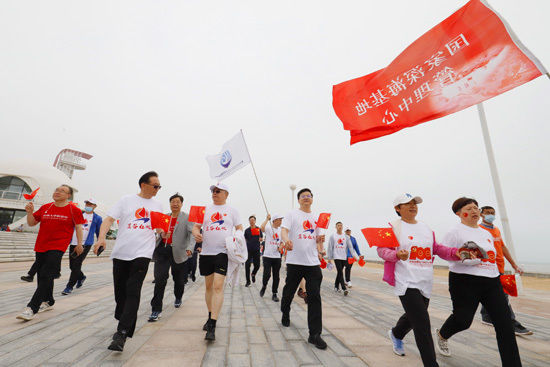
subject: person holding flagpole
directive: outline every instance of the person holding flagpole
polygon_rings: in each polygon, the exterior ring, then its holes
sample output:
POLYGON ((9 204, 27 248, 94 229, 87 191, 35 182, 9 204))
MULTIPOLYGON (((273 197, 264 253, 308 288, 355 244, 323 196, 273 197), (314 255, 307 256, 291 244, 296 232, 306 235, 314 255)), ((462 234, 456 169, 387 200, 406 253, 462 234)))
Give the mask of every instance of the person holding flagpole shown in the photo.
POLYGON ((401 194, 393 200, 393 207, 399 218, 390 223, 392 230, 399 245, 397 248, 378 247, 377 251, 379 256, 385 260, 384 271, 384 280, 394 287, 394 293, 400 299, 404 312, 395 325, 388 333, 394 353, 400 356, 405 356, 403 339, 412 330, 424 366, 432 367, 438 366, 431 329, 428 307, 433 285, 433 260, 435 255, 447 260, 458 260, 458 248, 450 248, 436 243, 433 231, 424 223, 415 219, 418 213, 418 204, 423 202, 421 197, 408 194, 401 194))
POLYGON ((496 263, 496 250, 494 246, 494 237, 487 231, 479 227, 480 212, 477 201, 471 198, 461 197, 452 203, 452 211, 460 218, 460 222, 444 236, 443 243, 452 246, 461 246, 473 242, 487 253, 487 257, 469 264, 458 261, 451 262, 449 266, 449 287, 453 308, 452 313, 440 329, 436 329, 437 345, 438 351, 445 356, 451 356, 448 345, 448 339, 457 333, 469 328, 480 303, 485 307, 494 325, 501 361, 503 367, 516 367, 522 365, 513 326, 510 310, 499 277, 499 273, 496 263))
POLYGON ((353 258, 357 259, 359 258, 353 247, 352 243, 349 239, 343 232, 343 226, 342 222, 337 222, 335 226, 337 231, 329 237, 329 241, 327 249, 327 255, 330 263, 334 263, 337 271, 334 287, 335 292, 339 292, 339 288, 340 286, 346 297, 349 292, 346 286, 344 275, 344 271, 345 265, 348 261, 347 253, 350 252, 353 258))
POLYGON ((199 260, 199 270, 201 275, 205 277, 205 299, 208 310, 208 319, 202 329, 206 331, 205 340, 215 341, 215 332, 217 320, 224 300, 224 284, 228 268, 228 258, 226 246, 226 238, 233 235, 233 230, 244 231, 238 211, 227 203, 230 188, 225 184, 220 182, 210 186, 213 203, 205 208, 203 224, 195 223, 192 232, 196 243, 203 242, 199 260))
POLYGON ((174 307, 179 308, 182 303, 182 297, 184 293, 188 264, 188 260, 192 255, 194 241, 192 235, 193 224, 188 221, 188 214, 181 211, 183 202, 183 197, 178 192, 169 198, 171 212, 168 230, 165 237, 161 236, 157 237, 157 245, 153 254, 154 266, 154 276, 155 280, 154 295, 151 301, 152 311, 148 321, 152 322, 157 321, 161 316, 165 288, 167 283, 169 270, 171 269, 174 286, 174 297, 175 295, 174 307))
POLYGON ((276 214, 272 217, 268 214, 265 220, 260 227, 265 235, 265 244, 263 256, 263 272, 262 287, 260 291, 260 296, 263 297, 265 293, 271 274, 273 274, 272 289, 272 300, 276 302, 280 301, 277 295, 280 278, 279 275, 282 259, 280 250, 281 242, 281 227, 283 216, 276 214))
POLYGON ((297 196, 300 207, 291 211, 283 217, 281 236, 287 250, 287 271, 281 304, 282 317, 281 324, 286 327, 290 326, 290 307, 295 293, 302 279, 306 280, 308 322, 309 335, 308 342, 313 344, 320 349, 326 349, 328 344, 321 338, 322 326, 322 308, 320 288, 323 277, 320 266, 320 261, 325 254, 323 243, 325 239, 325 235, 319 235, 315 226, 318 216, 312 211, 313 195, 310 189, 304 188, 299 191, 297 196))
MULTIPOLYGON (((111 208, 101 226, 99 238, 93 250, 96 255, 106 247, 106 234, 118 218, 119 224, 117 238, 110 257, 113 262, 113 277, 115 300, 116 304, 114 317, 118 322, 117 330, 108 349, 115 351, 123 351, 126 339, 133 337, 136 325, 142 287, 155 247, 155 231, 152 227, 151 220, 151 212, 162 212, 162 205, 153 198, 161 188, 157 172, 151 171, 142 175, 138 182, 140 189, 139 193, 124 196, 111 208)), ((166 233, 161 229, 155 230, 165 237, 166 233)))

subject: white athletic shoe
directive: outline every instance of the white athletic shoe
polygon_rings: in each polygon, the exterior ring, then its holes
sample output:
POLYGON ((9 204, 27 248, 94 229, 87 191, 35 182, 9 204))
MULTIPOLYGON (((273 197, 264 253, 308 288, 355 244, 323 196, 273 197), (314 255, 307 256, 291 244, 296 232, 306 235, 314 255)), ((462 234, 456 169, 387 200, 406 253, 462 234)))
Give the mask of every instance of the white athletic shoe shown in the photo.
POLYGON ((340 289, 335 287, 334 290, 335 293, 339 293, 340 291, 340 289))
POLYGON ((42 302, 42 303, 39 308, 38 313, 39 313, 51 310, 53 309, 53 305, 49 305, 49 303, 47 302, 42 302))
POLYGON ((349 288, 352 288, 352 283, 350 280, 347 284, 348 289, 349 288))
POLYGON ((30 307, 26 307, 21 314, 20 314, 15 318, 23 320, 28 321, 32 320, 35 316, 35 314, 30 307))
POLYGON ((436 341, 435 345, 441 355, 442 353, 442 355, 450 358, 451 354, 448 347, 448 340, 443 338, 440 334, 440 329, 436 329, 436 341))

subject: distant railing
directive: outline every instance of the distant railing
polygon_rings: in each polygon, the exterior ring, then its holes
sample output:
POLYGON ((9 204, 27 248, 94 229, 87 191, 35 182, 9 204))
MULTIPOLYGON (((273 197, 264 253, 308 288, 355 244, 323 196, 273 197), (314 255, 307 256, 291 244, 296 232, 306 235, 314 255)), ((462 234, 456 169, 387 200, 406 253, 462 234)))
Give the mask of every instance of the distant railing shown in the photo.
POLYGON ((16 200, 22 200, 23 196, 23 194, 19 192, 15 192, 11 191, 0 190, 0 197, 1 199, 16 200))

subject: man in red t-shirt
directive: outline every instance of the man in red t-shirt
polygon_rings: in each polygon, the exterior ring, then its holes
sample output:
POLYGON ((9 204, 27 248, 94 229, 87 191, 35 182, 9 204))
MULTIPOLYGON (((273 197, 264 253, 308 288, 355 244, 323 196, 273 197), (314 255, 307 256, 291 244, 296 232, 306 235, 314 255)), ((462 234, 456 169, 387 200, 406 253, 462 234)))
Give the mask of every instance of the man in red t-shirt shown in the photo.
MULTIPOLYGON (((515 271, 521 275, 523 272, 521 268, 516 264, 509 251, 503 241, 499 228, 493 225, 493 220, 494 222, 496 212, 494 208, 490 206, 485 206, 481 208, 482 223, 479 226, 491 233, 494 239, 494 245, 497 253, 496 256, 496 262, 500 274, 504 274, 504 269, 505 265, 504 258, 507 259, 515 271)), ((504 294, 507 300, 514 325, 514 330, 516 335, 530 335, 534 333, 526 328, 518 321, 516 319, 515 315, 509 302, 508 295, 504 294)), ((481 311, 482 319, 482 323, 489 325, 492 325, 492 320, 483 305, 481 311)))
POLYGON ((75 252, 78 256, 83 252, 82 239, 82 226, 84 219, 80 210, 69 202, 73 194, 73 189, 66 185, 60 185, 54 192, 52 197, 54 201, 40 207, 38 211, 34 212, 34 205, 30 201, 25 208, 27 215, 27 222, 29 226, 34 226, 39 223, 41 224, 35 244, 36 260, 38 271, 38 279, 36 291, 25 309, 17 318, 27 321, 33 319, 38 312, 51 310, 55 302, 53 295, 54 277, 60 272, 61 260, 71 241, 73 233, 76 230, 78 244, 75 248, 75 252))

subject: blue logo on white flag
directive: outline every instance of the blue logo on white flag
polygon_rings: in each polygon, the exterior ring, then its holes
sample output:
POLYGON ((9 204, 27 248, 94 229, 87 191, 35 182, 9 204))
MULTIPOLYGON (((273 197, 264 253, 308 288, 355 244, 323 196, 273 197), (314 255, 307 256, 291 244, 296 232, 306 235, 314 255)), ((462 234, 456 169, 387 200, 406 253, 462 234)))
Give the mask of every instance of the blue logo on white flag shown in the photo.
POLYGON ((230 164, 232 160, 232 157, 228 149, 227 151, 223 152, 220 160, 220 164, 222 167, 227 168, 230 164))

